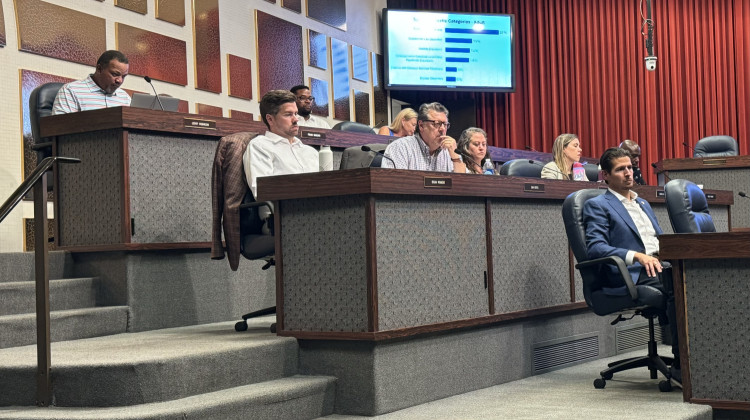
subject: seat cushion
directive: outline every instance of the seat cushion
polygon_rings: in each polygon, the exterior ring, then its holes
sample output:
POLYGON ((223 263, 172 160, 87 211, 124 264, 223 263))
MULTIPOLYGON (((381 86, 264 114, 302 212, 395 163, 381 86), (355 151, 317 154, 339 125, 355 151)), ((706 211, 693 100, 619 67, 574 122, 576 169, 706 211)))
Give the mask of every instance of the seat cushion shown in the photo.
POLYGON ((605 315, 626 310, 649 306, 656 312, 663 312, 666 308, 666 296, 659 290, 651 286, 643 286, 635 285, 638 292, 638 297, 637 301, 633 301, 629 294, 625 295, 613 295, 607 294, 600 290, 592 292, 591 297, 592 302, 591 307, 597 315, 605 315))

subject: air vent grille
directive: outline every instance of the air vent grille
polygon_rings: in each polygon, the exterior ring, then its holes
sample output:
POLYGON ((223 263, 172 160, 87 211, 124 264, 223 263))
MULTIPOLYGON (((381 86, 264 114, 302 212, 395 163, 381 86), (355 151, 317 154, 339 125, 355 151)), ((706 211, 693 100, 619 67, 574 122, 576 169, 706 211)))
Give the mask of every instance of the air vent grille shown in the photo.
MULTIPOLYGON (((639 348, 643 348, 647 347, 649 336, 648 322, 621 326, 616 326, 616 350, 617 354, 628 352, 639 348)), ((655 336, 657 341, 661 341, 662 333, 661 327, 657 323, 655 326, 655 336)))
POLYGON ((598 336, 595 332, 591 334, 570 337, 534 344, 532 348, 532 365, 533 374, 539 374, 577 364, 583 361, 594 359, 599 356, 599 345, 598 336))

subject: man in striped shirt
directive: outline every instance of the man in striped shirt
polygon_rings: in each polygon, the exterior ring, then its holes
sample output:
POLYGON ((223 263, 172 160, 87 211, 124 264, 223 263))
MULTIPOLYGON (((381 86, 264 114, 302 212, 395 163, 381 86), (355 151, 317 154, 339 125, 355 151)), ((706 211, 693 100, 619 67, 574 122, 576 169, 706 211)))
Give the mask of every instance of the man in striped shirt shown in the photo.
POLYGON ((129 66, 127 57, 119 51, 110 50, 103 53, 97 61, 95 73, 89 75, 86 79, 72 82, 64 85, 57 94, 53 107, 53 114, 63 114, 110 107, 123 106, 130 106, 131 97, 120 87, 128 74, 129 66))

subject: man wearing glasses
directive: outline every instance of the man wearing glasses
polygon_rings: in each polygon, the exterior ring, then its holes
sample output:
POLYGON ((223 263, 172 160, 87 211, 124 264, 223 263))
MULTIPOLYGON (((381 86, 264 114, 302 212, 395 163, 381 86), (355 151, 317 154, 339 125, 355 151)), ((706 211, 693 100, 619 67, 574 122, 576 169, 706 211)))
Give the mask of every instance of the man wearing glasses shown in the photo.
POLYGON ((326 120, 311 114, 313 103, 315 99, 311 94, 310 87, 303 85, 297 85, 289 90, 295 95, 299 118, 298 125, 300 126, 330 129, 330 126, 326 120))
POLYGON ((441 104, 437 102, 420 105, 417 120, 417 129, 414 135, 400 138, 389 144, 384 153, 385 158, 381 163, 381 167, 390 168, 415 170, 465 173, 465 166, 456 150, 456 140, 446 134, 450 124, 448 120, 448 110, 441 104))

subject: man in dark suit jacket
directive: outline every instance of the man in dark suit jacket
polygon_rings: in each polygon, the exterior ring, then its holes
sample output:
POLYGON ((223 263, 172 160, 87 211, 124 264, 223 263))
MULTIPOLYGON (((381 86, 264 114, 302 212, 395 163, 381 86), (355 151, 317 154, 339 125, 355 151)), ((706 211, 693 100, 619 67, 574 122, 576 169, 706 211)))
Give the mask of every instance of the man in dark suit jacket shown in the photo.
MULTIPOLYGON (((629 152, 620 148, 610 148, 604 152, 600 160, 603 177, 609 188, 607 193, 589 200, 585 203, 583 211, 588 252, 588 256, 592 259, 615 255, 624 260, 635 284, 654 287, 662 291, 667 297, 667 316, 672 326, 673 352, 676 357, 673 367, 673 378, 680 380, 679 363, 679 353, 676 335, 676 323, 671 273, 668 269, 662 278, 663 265, 658 258, 659 246, 658 237, 662 232, 651 206, 631 190, 634 184, 633 167, 629 152)), ((608 270, 608 283, 602 289, 606 294, 621 295, 627 293, 618 278, 617 270, 613 267, 608 270)))

